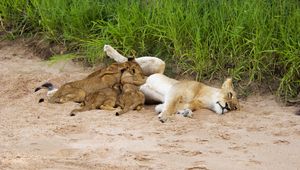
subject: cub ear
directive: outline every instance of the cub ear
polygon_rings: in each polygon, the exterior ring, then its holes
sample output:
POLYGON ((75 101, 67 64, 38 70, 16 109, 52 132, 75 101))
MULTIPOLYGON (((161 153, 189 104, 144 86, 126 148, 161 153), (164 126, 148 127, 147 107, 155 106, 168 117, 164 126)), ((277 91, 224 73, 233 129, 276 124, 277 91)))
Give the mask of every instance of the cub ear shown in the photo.
POLYGON ((227 78, 223 84, 222 87, 223 90, 233 90, 233 87, 232 78, 227 78))
POLYGON ((233 96, 232 92, 228 92, 230 93, 227 93, 228 98, 231 99, 233 96))
POLYGON ((120 73, 123 73, 129 68, 127 67, 126 68, 122 68, 120 71, 122 72, 120 73))

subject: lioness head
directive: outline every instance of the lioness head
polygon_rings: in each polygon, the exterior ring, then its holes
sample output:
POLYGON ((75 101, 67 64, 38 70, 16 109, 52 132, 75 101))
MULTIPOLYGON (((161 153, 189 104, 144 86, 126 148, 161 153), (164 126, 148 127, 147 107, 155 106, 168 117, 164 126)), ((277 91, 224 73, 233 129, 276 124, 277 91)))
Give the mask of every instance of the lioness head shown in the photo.
POLYGON ((234 90, 232 80, 231 78, 227 78, 223 84, 221 90, 221 92, 219 100, 216 104, 218 105, 220 109, 217 110, 218 115, 219 114, 222 114, 229 111, 234 110, 236 110, 240 108, 238 98, 237 100, 237 95, 235 91, 234 90))

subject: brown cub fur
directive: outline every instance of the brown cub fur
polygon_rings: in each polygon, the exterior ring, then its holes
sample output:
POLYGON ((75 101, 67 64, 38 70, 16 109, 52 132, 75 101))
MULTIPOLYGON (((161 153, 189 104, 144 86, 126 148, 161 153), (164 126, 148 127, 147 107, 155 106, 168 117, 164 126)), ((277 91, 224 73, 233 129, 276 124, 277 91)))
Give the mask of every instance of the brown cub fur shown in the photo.
POLYGON ((122 85, 122 92, 119 96, 118 98, 117 105, 121 107, 122 110, 118 112, 116 112, 116 116, 118 116, 127 112, 130 110, 141 110, 143 107, 145 101, 145 97, 143 93, 139 90, 139 86, 133 85, 135 84, 126 83, 122 85))
POLYGON ((69 101, 80 102, 84 102, 87 95, 100 91, 106 88, 112 88, 116 84, 121 83, 121 76, 122 76, 125 82, 129 82, 136 85, 140 85, 145 83, 145 77, 141 68, 136 62, 132 60, 124 63, 116 63, 109 66, 107 68, 101 69, 92 73, 85 78, 84 79, 71 82, 65 84, 58 89, 58 90, 49 100, 50 103, 64 103, 69 101), (124 76, 121 75, 124 73, 124 76))
POLYGON ((118 95, 121 93, 120 86, 120 84, 117 84, 112 87, 114 88, 105 88, 98 91, 90 94, 86 96, 81 108, 72 110, 70 114, 70 116, 75 116, 77 112, 81 112, 91 110, 97 109, 106 110, 115 110, 115 107, 118 95))

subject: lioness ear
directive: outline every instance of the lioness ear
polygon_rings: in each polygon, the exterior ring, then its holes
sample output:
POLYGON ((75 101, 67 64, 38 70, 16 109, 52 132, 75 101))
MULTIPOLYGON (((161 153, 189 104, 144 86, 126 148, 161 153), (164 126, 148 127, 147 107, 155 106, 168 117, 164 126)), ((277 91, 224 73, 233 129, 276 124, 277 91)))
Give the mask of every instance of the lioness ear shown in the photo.
POLYGON ((222 89, 226 90, 224 89, 229 90, 233 90, 232 78, 227 78, 225 82, 223 83, 222 88, 222 89))

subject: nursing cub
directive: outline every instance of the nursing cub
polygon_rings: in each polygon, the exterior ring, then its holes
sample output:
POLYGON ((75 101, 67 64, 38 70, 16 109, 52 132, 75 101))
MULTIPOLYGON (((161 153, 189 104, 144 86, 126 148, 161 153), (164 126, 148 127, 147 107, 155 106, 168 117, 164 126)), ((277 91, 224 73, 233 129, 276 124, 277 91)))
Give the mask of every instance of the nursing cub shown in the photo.
POLYGON ((122 110, 117 112, 116 111, 116 116, 118 116, 127 112, 130 110, 138 110, 138 111, 142 109, 145 101, 145 97, 143 93, 139 90, 139 86, 127 83, 122 85, 122 93, 119 95, 117 103, 117 106, 120 106, 122 110))
POLYGON ((138 110, 142 109, 145 99, 143 93, 139 91, 139 85, 145 83, 145 79, 143 79, 139 76, 134 76, 135 74, 139 75, 139 71, 134 69, 127 69, 121 72, 120 82, 118 82, 114 85, 112 87, 108 87, 86 95, 81 107, 81 108, 73 110, 70 115, 75 116, 77 112, 81 112, 95 109, 108 110, 114 110, 118 107, 121 107, 122 111, 116 112, 116 117, 131 110, 138 110))
POLYGON ((59 88, 49 100, 50 103, 64 103, 70 101, 78 102, 80 103, 85 101, 86 96, 94 93, 106 88, 111 88, 115 85, 121 82, 121 78, 125 82, 131 83, 137 85, 142 85, 145 81, 145 77, 141 68, 136 62, 131 60, 124 63, 117 63, 113 64, 108 67, 94 72, 89 75, 84 79, 71 82, 65 84, 59 88))
POLYGON ((70 114, 70 116, 75 116, 77 112, 81 112, 98 109, 105 110, 115 110, 115 108, 118 96, 121 92, 120 93, 120 88, 118 84, 110 88, 105 88, 93 93, 89 94, 85 97, 85 99, 81 104, 81 108, 72 110, 70 114))

